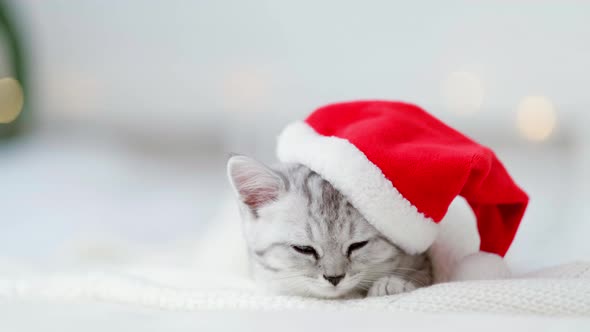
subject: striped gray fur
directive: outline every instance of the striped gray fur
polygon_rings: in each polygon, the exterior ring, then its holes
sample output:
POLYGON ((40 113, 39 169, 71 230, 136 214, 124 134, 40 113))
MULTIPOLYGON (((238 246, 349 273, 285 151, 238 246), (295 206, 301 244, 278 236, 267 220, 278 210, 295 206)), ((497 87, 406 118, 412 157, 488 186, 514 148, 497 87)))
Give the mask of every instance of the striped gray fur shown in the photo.
POLYGON ((262 285, 279 293, 330 298, 343 298, 394 294, 429 285, 433 282, 431 264, 426 254, 408 255, 378 232, 345 197, 327 181, 307 167, 297 164, 279 164, 271 168, 244 156, 234 156, 228 162, 228 175, 237 195, 243 222, 244 235, 248 245, 253 276, 262 285), (365 244, 348 253, 352 245, 365 244))

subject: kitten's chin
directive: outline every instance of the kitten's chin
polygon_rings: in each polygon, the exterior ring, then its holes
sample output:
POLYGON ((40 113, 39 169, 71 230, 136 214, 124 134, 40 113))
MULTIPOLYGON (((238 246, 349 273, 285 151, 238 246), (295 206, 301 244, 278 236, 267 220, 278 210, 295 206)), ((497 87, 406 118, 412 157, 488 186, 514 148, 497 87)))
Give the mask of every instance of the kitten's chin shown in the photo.
POLYGON ((331 288, 323 287, 319 288, 311 289, 309 296, 320 298, 329 299, 348 299, 361 297, 360 292, 354 289, 346 288, 346 289, 335 287, 331 288))
POLYGON ((362 292, 358 290, 354 289, 346 289, 334 287, 333 288, 323 287, 307 287, 303 289, 284 288, 279 286, 271 287, 266 289, 275 294, 296 296, 311 297, 325 299, 348 299, 359 298, 363 297, 362 292))

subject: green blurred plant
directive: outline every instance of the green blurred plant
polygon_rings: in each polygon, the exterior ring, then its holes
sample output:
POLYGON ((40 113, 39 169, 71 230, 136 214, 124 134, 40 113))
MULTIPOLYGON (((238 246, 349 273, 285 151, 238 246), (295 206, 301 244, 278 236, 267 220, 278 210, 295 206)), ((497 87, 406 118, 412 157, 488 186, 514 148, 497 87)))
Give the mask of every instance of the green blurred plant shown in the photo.
MULTIPOLYGON (((29 91, 26 76, 26 61, 21 41, 23 36, 19 35, 20 31, 8 6, 5 1, 0 0, 0 38, 4 43, 0 48, 5 48, 8 52, 11 67, 15 77, 21 84, 23 88, 25 96, 29 95, 29 91)), ((19 117, 13 122, 9 124, 0 124, 0 139, 3 139, 16 136, 22 133, 26 122, 29 117, 27 103, 25 101, 25 108, 19 117)), ((25 100, 29 99, 25 97, 25 100)))

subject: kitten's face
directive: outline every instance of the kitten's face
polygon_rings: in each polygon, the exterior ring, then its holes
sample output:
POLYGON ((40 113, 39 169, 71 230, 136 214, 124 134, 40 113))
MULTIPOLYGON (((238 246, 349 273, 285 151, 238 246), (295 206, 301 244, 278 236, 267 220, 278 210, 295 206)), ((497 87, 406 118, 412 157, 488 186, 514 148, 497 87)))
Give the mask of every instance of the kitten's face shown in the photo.
POLYGON ((278 169, 272 170, 253 160, 242 156, 231 157, 228 166, 230 180, 239 197, 245 236, 248 244, 254 277, 265 286, 280 293, 332 298, 361 295, 378 279, 393 272, 404 255, 398 248, 383 238, 341 194, 316 173, 301 165, 281 165, 278 169))

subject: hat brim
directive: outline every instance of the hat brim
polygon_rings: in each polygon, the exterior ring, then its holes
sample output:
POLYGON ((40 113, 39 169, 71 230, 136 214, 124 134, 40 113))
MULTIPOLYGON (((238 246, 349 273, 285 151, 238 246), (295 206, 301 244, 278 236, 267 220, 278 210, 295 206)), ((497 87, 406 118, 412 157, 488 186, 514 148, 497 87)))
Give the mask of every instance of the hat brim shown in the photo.
POLYGON ((304 122, 296 122, 287 126, 278 138, 277 155, 282 162, 293 162, 305 165, 328 181, 347 198, 354 207, 382 234, 409 254, 421 253, 427 250, 437 237, 438 224, 422 213, 396 189, 390 180, 386 178, 379 168, 368 159, 362 151, 345 139, 333 136, 329 137, 318 134, 311 126, 304 122))

